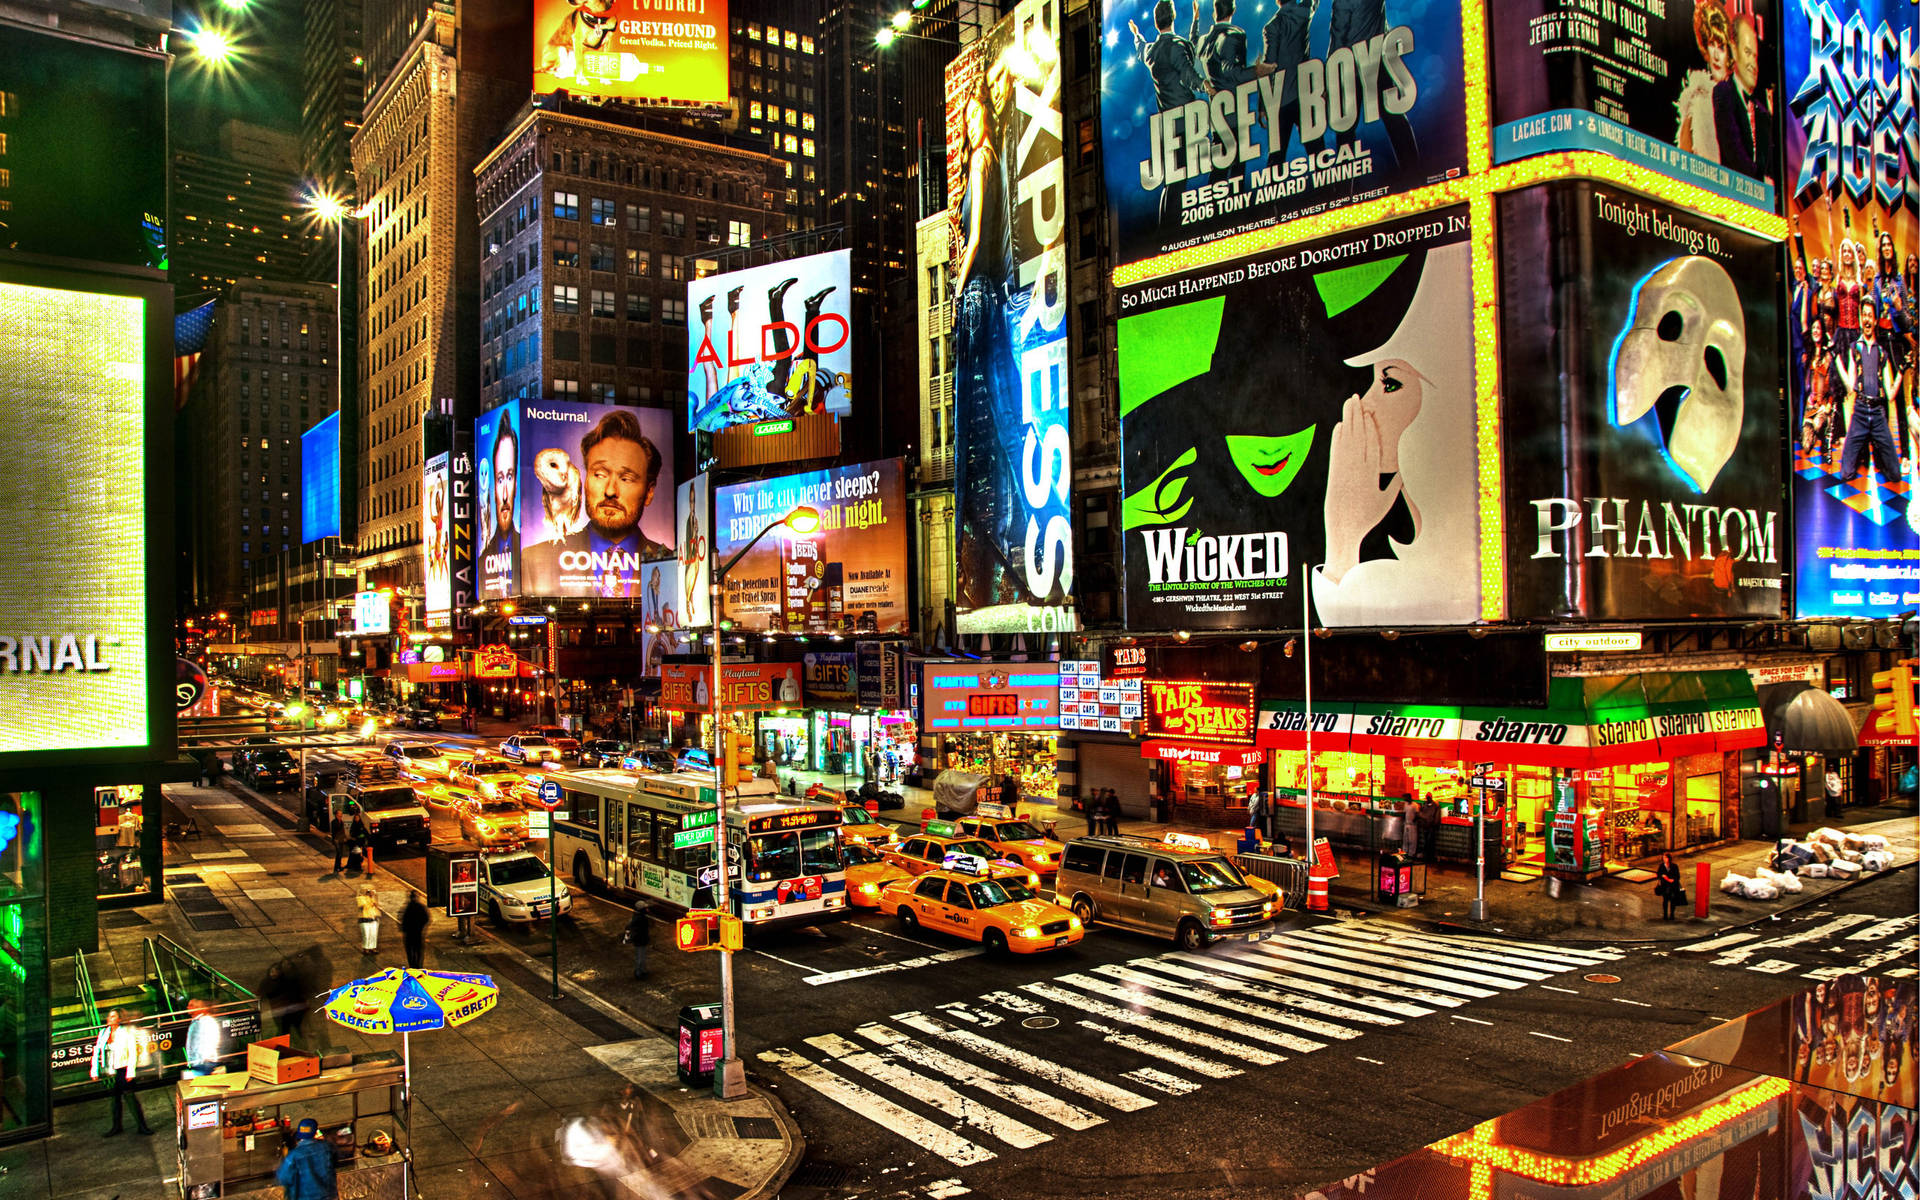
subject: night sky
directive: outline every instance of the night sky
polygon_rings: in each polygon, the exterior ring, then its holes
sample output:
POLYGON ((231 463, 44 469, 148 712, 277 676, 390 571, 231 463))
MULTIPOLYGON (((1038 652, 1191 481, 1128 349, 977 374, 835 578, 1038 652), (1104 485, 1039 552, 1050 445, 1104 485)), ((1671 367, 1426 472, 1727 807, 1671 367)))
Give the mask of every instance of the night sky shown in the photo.
POLYGON ((214 146, 221 123, 236 118, 297 136, 299 126, 301 17, 299 0, 253 0, 250 7, 236 14, 217 0, 201 0, 200 4, 179 6, 175 11, 175 24, 183 28, 199 28, 201 12, 207 14, 206 23, 230 32, 238 51, 228 67, 212 72, 191 59, 191 52, 174 40, 176 59, 171 80, 171 140, 175 149, 198 149, 214 146))

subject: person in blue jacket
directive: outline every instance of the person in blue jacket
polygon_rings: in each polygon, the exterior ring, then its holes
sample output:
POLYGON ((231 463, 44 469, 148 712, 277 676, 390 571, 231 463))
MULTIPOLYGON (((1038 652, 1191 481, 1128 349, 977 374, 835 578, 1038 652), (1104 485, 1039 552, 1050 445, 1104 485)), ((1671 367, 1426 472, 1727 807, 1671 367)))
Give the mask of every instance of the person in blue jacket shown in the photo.
POLYGON ((276 1178, 283 1190, 287 1200, 337 1200, 337 1186, 331 1146, 318 1136, 318 1124, 313 1118, 304 1118, 295 1126, 293 1143, 276 1170, 276 1178))

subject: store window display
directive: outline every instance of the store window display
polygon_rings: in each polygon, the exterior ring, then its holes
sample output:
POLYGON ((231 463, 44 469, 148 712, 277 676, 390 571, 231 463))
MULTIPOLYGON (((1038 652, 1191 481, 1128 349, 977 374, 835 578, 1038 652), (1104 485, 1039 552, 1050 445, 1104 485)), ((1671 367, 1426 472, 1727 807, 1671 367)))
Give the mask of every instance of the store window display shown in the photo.
POLYGON ((145 811, 142 785, 121 785, 95 788, 97 893, 101 898, 147 891, 148 881, 142 851, 145 811))
POLYGON ((1010 774, 1017 780, 1022 798, 1039 803, 1054 803, 1058 797, 1056 769, 1056 739, 1053 735, 988 733, 984 734, 948 734, 943 736, 938 760, 946 768, 984 775, 996 780, 1010 774))

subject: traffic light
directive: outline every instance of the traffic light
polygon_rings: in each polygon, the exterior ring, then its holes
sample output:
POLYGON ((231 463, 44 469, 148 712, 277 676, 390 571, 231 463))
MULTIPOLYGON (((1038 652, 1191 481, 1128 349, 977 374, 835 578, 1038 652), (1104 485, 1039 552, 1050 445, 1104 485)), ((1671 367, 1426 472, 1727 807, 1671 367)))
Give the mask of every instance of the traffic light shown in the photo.
POLYGON ((1872 677, 1873 697, 1867 733, 1882 738, 1898 738, 1909 742, 1916 737, 1915 659, 1902 660, 1891 669, 1874 673, 1872 677))
POLYGON ((684 951, 717 950, 735 951, 743 948, 743 922, 737 917, 718 910, 693 910, 675 922, 675 943, 677 948, 684 951))

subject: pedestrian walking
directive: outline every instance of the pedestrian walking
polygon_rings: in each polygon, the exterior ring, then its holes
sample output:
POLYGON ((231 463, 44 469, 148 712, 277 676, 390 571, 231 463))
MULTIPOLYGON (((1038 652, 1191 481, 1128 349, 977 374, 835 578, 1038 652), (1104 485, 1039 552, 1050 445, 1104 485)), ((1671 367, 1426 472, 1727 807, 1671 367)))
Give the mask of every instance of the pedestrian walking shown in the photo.
POLYGON ((372 886, 363 886, 356 897, 363 955, 371 956, 377 953, 380 911, 375 891, 372 886))
POLYGON ((348 861, 357 856, 353 853, 354 847, 348 819, 344 811, 335 811, 329 826, 329 832, 334 848, 333 874, 339 875, 348 861))
POLYGON ((1265 799, 1262 793, 1256 790, 1249 794, 1247 806, 1247 828, 1256 845, 1266 839, 1265 799))
POLYGON ((337 1184, 332 1147, 326 1140, 319 1137, 318 1122, 308 1116, 297 1123, 292 1134, 292 1143, 276 1169, 275 1176, 283 1191, 285 1200, 337 1200, 337 1184))
POLYGON ((1118 836, 1119 830, 1120 804, 1116 789, 1107 788, 1101 805, 1100 818, 1101 833, 1110 836, 1118 836))
POLYGON ((622 938, 623 942, 631 947, 633 952, 633 978, 637 980, 647 978, 651 935, 651 925, 645 904, 636 904, 631 917, 622 938))
POLYGON ((1828 821, 1837 821, 1841 819, 1841 809, 1843 786, 1839 773, 1829 766, 1825 773, 1824 789, 1825 793, 1825 813, 1828 821))
POLYGON ((1662 858, 1656 874, 1657 882, 1655 892, 1661 897, 1663 904, 1663 920, 1672 921, 1679 904, 1687 899, 1680 885, 1680 871, 1671 853, 1665 853, 1662 858))
POLYGON ((98 1080, 103 1069, 110 1073, 112 1089, 112 1125, 104 1136, 114 1136, 123 1132, 123 1105, 131 1107, 139 1134, 150 1135, 154 1132, 148 1125, 133 1086, 138 1070, 150 1055, 150 1042, 146 1031, 138 1025, 132 1014, 116 1009, 109 1012, 106 1022, 96 1039, 92 1055, 91 1077, 98 1080))
POLYGON ((400 922, 404 948, 408 967, 417 970, 423 968, 426 931, 431 921, 431 912, 422 902, 419 892, 410 892, 408 902, 401 915, 400 922))
POLYGON ((182 1073, 183 1078, 199 1077, 219 1071, 222 1054, 223 1031, 218 1020, 212 1014, 208 1000, 196 997, 188 1001, 186 1008, 190 1018, 185 1037, 184 1055, 186 1065, 182 1073))
MULTIPOLYGON (((1426 793, 1421 798, 1418 817, 1420 853, 1421 860, 1430 864, 1434 862, 1435 846, 1440 819, 1439 807, 1431 793, 1426 793)), ((1309 854, 1313 853, 1310 846, 1309 854)))

